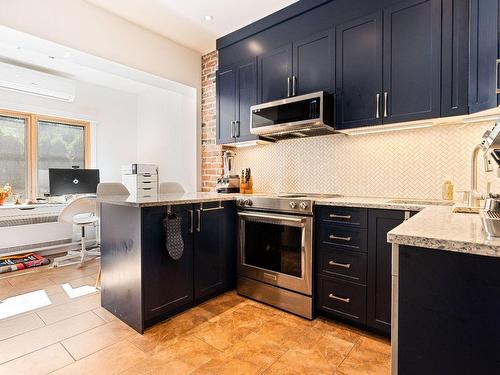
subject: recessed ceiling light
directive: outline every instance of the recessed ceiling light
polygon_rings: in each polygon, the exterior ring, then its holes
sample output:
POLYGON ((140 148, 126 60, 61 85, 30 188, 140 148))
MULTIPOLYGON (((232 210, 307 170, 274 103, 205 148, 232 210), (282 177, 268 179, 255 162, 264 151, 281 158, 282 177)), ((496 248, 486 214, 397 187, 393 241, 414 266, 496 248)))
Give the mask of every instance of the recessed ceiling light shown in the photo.
POLYGON ((70 58, 71 56, 71 52, 68 51, 64 53, 63 57, 66 59, 70 58))
POLYGON ((205 21, 212 21, 214 17, 211 15, 205 15, 205 21))

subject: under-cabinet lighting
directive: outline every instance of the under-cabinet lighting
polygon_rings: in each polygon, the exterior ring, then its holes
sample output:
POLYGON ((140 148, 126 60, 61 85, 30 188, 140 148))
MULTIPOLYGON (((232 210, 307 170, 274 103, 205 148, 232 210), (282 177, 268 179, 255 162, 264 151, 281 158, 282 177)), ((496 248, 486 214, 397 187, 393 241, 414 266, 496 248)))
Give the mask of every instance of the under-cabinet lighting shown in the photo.
POLYGON ((257 145, 266 143, 268 142, 260 142, 256 140, 252 141, 241 142, 233 145, 233 146, 239 148, 250 147, 257 146, 257 145))
POLYGON ((463 121, 463 123, 475 123, 489 121, 493 121, 499 119, 500 116, 498 115, 487 115, 485 116, 480 116, 465 118, 463 121))
POLYGON ((380 133, 386 132, 415 129, 428 128, 432 127, 434 124, 430 122, 423 123, 419 123, 410 125, 398 126, 385 127, 375 128, 355 129, 340 132, 347 135, 360 135, 380 133))

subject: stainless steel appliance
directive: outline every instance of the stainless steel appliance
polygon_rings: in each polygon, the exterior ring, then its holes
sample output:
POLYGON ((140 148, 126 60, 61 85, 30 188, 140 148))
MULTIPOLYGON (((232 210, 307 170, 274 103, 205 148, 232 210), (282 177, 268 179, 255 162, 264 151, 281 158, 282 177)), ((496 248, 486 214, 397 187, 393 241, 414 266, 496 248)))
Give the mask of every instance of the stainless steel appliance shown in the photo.
POLYGON ((261 196, 243 197, 237 199, 239 225, 238 252, 238 282, 237 289, 239 294, 261 301, 312 320, 313 314, 312 287, 313 265, 313 199, 304 194, 285 194, 274 197, 261 196))
POLYGON ((496 194, 489 194, 485 201, 484 207, 479 212, 484 229, 489 239, 500 237, 500 195, 496 194))
POLYGON ((219 193, 239 193, 240 191, 239 187, 240 181, 238 174, 232 174, 233 166, 233 161, 236 154, 235 152, 229 150, 225 150, 223 156, 223 163, 224 173, 222 177, 218 178, 216 185, 216 191, 219 193))
POLYGON ((275 140, 330 134, 334 134, 334 106, 332 96, 325 92, 322 91, 314 93, 293 97, 252 106, 250 110, 251 122, 251 133, 275 140))

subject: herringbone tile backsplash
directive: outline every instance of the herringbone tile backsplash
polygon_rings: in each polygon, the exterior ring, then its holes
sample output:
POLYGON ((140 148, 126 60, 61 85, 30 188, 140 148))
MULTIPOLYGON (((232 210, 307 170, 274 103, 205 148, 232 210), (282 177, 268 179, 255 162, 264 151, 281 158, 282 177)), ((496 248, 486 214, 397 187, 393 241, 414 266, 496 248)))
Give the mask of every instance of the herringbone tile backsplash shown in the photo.
MULTIPOLYGON (((235 170, 239 173, 244 168, 251 167, 254 178, 254 191, 259 192, 304 192, 337 193, 345 195, 385 197, 441 198, 441 187, 446 177, 450 176, 455 186, 455 191, 468 190, 470 153, 486 129, 490 129, 495 124, 490 121, 478 123, 442 125, 434 127, 354 136, 335 135, 283 141, 273 144, 248 148, 236 149, 235 170)), ((500 185, 494 173, 484 174, 481 160, 478 165, 480 180, 480 191, 486 191, 486 180, 493 181, 493 191, 499 192, 500 185)))

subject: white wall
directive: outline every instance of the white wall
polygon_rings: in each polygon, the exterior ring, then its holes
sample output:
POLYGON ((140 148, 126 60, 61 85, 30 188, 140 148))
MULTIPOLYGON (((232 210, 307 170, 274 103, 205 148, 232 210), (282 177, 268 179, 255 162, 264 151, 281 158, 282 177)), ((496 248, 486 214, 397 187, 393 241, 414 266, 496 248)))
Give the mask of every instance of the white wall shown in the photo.
POLYGON ((181 183, 186 191, 197 191, 197 142, 193 142, 197 138, 196 117, 196 99, 193 93, 191 97, 172 92, 156 90, 140 93, 138 101, 138 162, 159 164, 160 181, 175 181, 181 183))
POLYGON ((92 121, 92 166, 99 168, 102 181, 121 181, 120 168, 122 164, 130 163, 137 161, 137 95, 83 82, 77 82, 76 100, 70 103, 19 93, 12 92, 0 89, 0 108, 86 120, 92 121))

